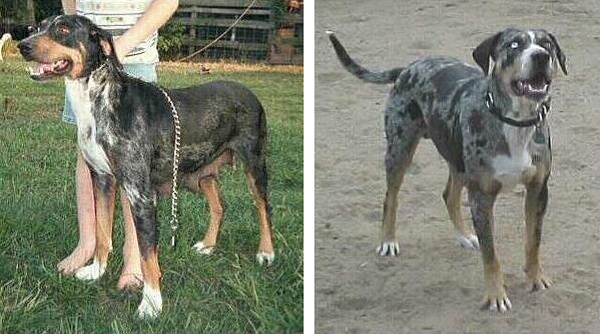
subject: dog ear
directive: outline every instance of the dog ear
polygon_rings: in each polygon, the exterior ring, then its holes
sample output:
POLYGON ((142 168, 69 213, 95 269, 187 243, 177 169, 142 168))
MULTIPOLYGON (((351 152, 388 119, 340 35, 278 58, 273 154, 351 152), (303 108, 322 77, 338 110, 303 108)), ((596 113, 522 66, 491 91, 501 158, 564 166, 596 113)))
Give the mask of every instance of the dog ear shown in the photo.
POLYGON ((555 37, 550 33, 548 33, 548 35, 551 39, 554 45, 556 52, 556 56, 560 65, 561 69, 566 76, 568 73, 566 65, 566 57, 564 53, 562 51, 555 37))
POLYGON ((105 30, 95 26, 91 28, 91 35, 99 44, 101 50, 103 54, 107 57, 112 60, 117 60, 113 40, 113 38, 111 34, 105 30))
POLYGON ((473 57, 476 62, 482 69, 487 76, 489 74, 490 66, 490 56, 495 62, 496 58, 494 51, 499 39, 503 32, 499 32, 493 36, 489 37, 476 47, 472 54, 473 57))

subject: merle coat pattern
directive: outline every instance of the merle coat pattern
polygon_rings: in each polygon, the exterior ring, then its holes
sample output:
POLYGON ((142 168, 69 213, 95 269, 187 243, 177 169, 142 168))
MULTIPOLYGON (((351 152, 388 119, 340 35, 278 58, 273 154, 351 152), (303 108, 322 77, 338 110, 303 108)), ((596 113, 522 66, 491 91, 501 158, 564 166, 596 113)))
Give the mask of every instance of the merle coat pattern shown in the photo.
POLYGON ((553 35, 543 30, 522 30, 510 28, 502 31, 485 40, 474 50, 473 57, 481 69, 454 58, 442 57, 423 57, 405 67, 379 72, 369 70, 359 65, 350 57, 333 32, 327 32, 342 65, 351 73, 367 82, 393 85, 385 107, 385 130, 387 141, 385 161, 387 183, 380 243, 377 249, 380 256, 396 256, 400 250, 396 239, 395 224, 398 201, 397 197, 403 178, 421 138, 430 138, 449 167, 449 176, 443 197, 459 243, 466 248, 481 249, 484 265, 485 287, 485 306, 491 310, 503 312, 511 308, 511 303, 506 295, 503 278, 493 242, 493 207, 497 195, 521 183, 526 186, 526 260, 525 269, 534 289, 544 289, 551 286, 542 271, 539 256, 542 220, 545 213, 548 199, 547 183, 552 161, 549 126, 545 117, 550 103, 550 85, 558 66, 567 74, 566 58, 553 35), (461 192, 464 187, 468 190, 469 200, 476 236, 472 234, 462 220, 460 208, 461 192))
MULTIPOLYGON (((39 63, 31 73, 33 80, 44 80, 60 76, 66 76, 67 93, 73 102, 78 126, 78 144, 92 172, 96 211, 96 250, 93 263, 77 271, 76 276, 85 279, 98 279, 104 272, 110 250, 115 190, 117 182, 126 193, 132 209, 142 261, 144 284, 143 298, 138 310, 139 317, 155 317, 161 312, 162 304, 159 283, 161 274, 158 264, 158 246, 157 197, 161 194, 168 194, 171 188, 173 160, 174 124, 171 108, 160 87, 126 75, 115 55, 111 36, 84 17, 66 15, 55 18, 45 27, 18 45, 25 59, 39 63)), ((263 106, 252 92, 240 84, 232 82, 217 81, 182 89, 164 89, 175 104, 181 123, 181 151, 179 169, 181 183, 193 191, 202 191, 207 197, 211 213, 211 221, 205 238, 194 246, 200 253, 210 253, 215 245, 223 209, 220 200, 217 179, 220 167, 238 160, 243 162, 250 189, 254 195, 257 208, 261 235, 257 258, 260 263, 270 264, 274 259, 270 228, 270 209, 267 197, 266 143, 267 127, 263 106)))

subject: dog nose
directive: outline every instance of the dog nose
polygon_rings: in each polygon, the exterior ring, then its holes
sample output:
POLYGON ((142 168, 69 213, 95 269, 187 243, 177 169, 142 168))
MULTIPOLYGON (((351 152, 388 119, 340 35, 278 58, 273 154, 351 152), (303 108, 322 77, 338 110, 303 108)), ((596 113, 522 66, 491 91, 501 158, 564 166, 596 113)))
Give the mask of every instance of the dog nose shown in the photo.
POLYGON ((532 59, 535 63, 544 64, 548 63, 550 59, 550 55, 546 52, 537 52, 531 55, 532 59))
POLYGON ((18 43, 17 46, 20 52, 23 56, 26 56, 31 54, 32 48, 30 44, 24 41, 22 41, 18 43))

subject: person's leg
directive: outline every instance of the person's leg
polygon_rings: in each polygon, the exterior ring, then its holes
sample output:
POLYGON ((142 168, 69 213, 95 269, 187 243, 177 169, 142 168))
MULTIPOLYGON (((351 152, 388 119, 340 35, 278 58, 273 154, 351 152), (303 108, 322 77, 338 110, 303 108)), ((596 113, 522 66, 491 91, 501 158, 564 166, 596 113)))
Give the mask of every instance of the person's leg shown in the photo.
MULTIPOLYGON (((82 267, 92 258, 94 251, 96 242, 95 235, 95 227, 96 219, 95 214, 94 197, 92 187, 92 181, 90 171, 79 150, 77 154, 76 173, 76 192, 77 210, 79 234, 79 239, 77 247, 70 254, 57 265, 59 272, 66 274, 72 274, 78 269, 82 267)), ((63 115, 63 121, 72 124, 77 124, 69 102, 67 97, 65 100, 65 109, 63 115)))

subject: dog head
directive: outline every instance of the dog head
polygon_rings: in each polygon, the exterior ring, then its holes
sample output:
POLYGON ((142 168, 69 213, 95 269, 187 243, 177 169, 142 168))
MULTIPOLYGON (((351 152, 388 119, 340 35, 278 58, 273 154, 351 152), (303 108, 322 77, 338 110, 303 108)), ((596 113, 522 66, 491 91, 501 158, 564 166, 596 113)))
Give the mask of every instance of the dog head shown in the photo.
POLYGON ((95 69, 99 67, 107 60, 112 64, 119 67, 121 66, 115 54, 112 36, 106 31, 98 27, 85 17, 74 15, 62 15, 42 23, 34 34, 18 44, 18 48, 25 60, 35 62, 30 74, 34 80, 47 80, 55 77, 66 76, 73 79, 88 77, 95 69))
POLYGON ((473 52, 473 58, 485 73, 498 79, 507 93, 510 95, 531 100, 538 101, 545 99, 549 93, 551 84, 559 65, 565 75, 567 74, 566 57, 555 38, 552 34, 540 29, 524 30, 509 28, 490 37, 481 43, 473 52), (491 59, 493 63, 489 64, 491 59))

